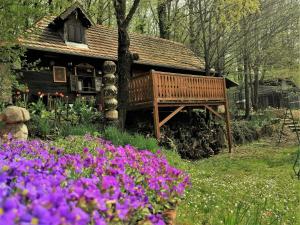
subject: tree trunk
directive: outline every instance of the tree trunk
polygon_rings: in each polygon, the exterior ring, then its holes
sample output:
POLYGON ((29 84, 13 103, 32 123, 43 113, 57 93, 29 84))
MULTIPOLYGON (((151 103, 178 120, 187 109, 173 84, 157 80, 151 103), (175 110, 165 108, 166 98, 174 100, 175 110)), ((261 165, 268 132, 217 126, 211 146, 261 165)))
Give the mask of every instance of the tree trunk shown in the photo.
POLYGON ((249 85, 250 91, 250 99, 252 104, 249 105, 253 105, 254 99, 254 88, 253 75, 251 69, 250 63, 248 63, 249 78, 249 82, 250 86, 249 85))
POLYGON ((158 16, 159 28, 160 34, 160 38, 166 39, 170 39, 170 29, 168 20, 167 9, 167 5, 168 1, 164 0, 162 0, 158 2, 157 10, 158 16))
POLYGON ((247 120, 250 116, 250 98, 249 85, 249 81, 248 58, 246 57, 244 57, 244 80, 245 96, 245 117, 247 120))
POLYGON ((253 97, 254 95, 253 102, 253 108, 256 112, 259 108, 258 96, 259 84, 259 68, 256 64, 253 69, 254 71, 254 92, 253 97))
POLYGON ((140 0, 134 0, 133 4, 129 11, 126 17, 126 0, 113 0, 116 16, 118 27, 118 66, 117 70, 118 76, 118 88, 119 112, 119 116, 120 128, 124 130, 126 118, 126 114, 128 99, 128 88, 131 71, 132 61, 133 63, 132 55, 129 50, 130 44, 130 40, 128 32, 128 27, 131 20, 139 4, 140 0))
POLYGON ((205 54, 204 58, 205 62, 205 75, 208 76, 210 75, 210 65, 209 54, 205 54))
POLYGON ((132 56, 129 50, 130 42, 129 36, 126 28, 124 28, 120 27, 119 29, 118 27, 118 73, 118 86, 119 94, 118 92, 119 106, 119 114, 120 126, 123 130, 125 125, 126 119, 126 115, 128 99, 128 86, 131 73, 132 60, 132 56))
POLYGON ((188 0, 189 14, 189 37, 190 47, 193 52, 197 53, 196 37, 194 25, 194 3, 195 5, 194 0, 188 0))

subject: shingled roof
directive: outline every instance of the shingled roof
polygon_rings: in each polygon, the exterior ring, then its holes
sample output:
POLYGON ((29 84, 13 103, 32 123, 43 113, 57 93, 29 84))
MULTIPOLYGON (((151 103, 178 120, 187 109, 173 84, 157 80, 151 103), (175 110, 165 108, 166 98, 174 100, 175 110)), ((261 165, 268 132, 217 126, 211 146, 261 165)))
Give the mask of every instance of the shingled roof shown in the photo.
MULTIPOLYGON (((117 29, 110 28, 102 25, 93 25, 87 29, 86 38, 88 48, 81 48, 74 46, 67 45, 58 32, 52 29, 50 25, 58 17, 54 16, 48 16, 37 22, 34 28, 30 29, 26 38, 19 38, 20 44, 28 49, 40 50, 45 51, 74 55, 113 60, 117 60, 117 53, 118 39, 117 29)), ((204 67, 204 62, 200 59, 189 49, 180 43, 135 33, 130 33, 131 46, 130 47, 131 53, 139 53, 139 60, 134 63, 155 66, 156 66, 194 71, 203 71, 204 67)))

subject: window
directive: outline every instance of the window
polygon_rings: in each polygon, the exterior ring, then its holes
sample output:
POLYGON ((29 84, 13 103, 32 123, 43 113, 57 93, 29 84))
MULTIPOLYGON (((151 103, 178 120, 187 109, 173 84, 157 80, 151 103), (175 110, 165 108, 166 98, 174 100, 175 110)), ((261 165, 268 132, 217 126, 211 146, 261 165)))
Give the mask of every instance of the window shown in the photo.
POLYGON ((65 67, 53 66, 53 78, 54 82, 66 83, 67 82, 66 77, 66 69, 65 67))
POLYGON ((75 74, 70 76, 70 85, 71 91, 76 91, 82 93, 93 93, 100 92, 101 90, 102 81, 100 77, 97 77, 95 72, 95 68, 91 65, 82 63, 82 64, 77 65, 75 68, 75 74))

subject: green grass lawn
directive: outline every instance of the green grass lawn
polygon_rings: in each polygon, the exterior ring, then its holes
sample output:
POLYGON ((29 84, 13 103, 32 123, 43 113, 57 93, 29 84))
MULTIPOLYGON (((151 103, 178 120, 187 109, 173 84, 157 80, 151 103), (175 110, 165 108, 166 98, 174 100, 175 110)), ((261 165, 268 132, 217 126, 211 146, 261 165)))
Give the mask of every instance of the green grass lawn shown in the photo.
POLYGON ((191 176, 192 186, 187 192, 185 198, 181 203, 178 209, 177 224, 182 225, 211 224, 211 225, 222 224, 249 224, 253 225, 264 224, 300 224, 300 182, 294 175, 292 168, 296 155, 297 147, 275 147, 269 143, 263 141, 236 148, 233 154, 224 153, 208 159, 194 162, 189 162, 181 160, 176 153, 168 151, 166 154, 169 161, 175 166, 188 172, 191 176))

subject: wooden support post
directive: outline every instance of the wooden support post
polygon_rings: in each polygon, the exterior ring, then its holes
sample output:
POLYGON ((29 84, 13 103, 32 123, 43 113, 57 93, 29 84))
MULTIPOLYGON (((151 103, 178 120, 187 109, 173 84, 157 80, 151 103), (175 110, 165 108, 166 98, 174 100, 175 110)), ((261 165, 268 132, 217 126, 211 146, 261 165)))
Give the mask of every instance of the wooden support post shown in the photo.
POLYGON ((230 117, 228 107, 228 103, 226 100, 225 111, 226 117, 226 121, 227 137, 228 141, 229 153, 233 152, 232 151, 232 137, 231 132, 230 121, 230 117))
POLYGON ((156 138, 159 139, 160 137, 160 133, 159 118, 159 111, 158 104, 154 104, 153 110, 154 126, 154 130, 156 138))
POLYGON ((158 99, 157 80, 155 75, 155 71, 153 70, 151 70, 150 73, 150 77, 152 85, 153 95, 153 112, 154 128, 154 132, 157 139, 161 138, 160 137, 159 117, 159 112, 158 99))
POLYGON ((230 154, 232 151, 232 137, 231 133, 230 120, 229 107, 227 95, 226 88, 226 82, 224 77, 224 88, 225 102, 224 107, 225 105, 225 112, 226 120, 225 118, 226 124, 227 136, 229 152, 230 154))

